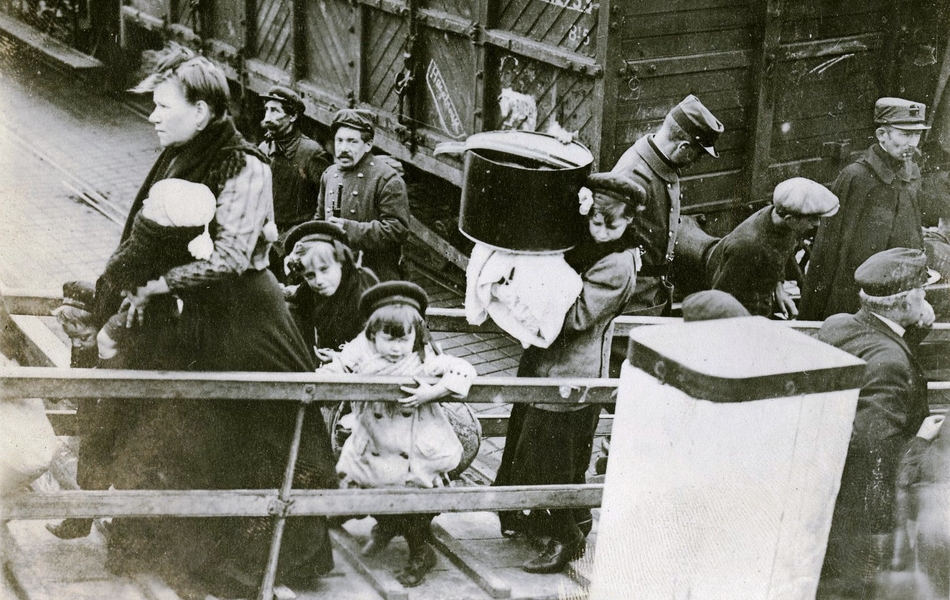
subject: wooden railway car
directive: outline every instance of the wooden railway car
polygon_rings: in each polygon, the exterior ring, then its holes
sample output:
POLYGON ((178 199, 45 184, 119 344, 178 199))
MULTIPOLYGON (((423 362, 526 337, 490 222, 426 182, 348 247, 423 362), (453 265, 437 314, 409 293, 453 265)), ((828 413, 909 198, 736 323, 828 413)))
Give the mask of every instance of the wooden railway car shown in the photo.
POLYGON ((433 155, 434 145, 482 131, 509 128, 570 130, 595 153, 595 168, 608 169, 639 136, 656 128, 669 108, 689 93, 696 93, 725 124, 720 160, 707 160, 690 170, 684 184, 684 214, 698 214, 707 232, 722 236, 744 218, 756 203, 767 199, 775 183, 793 174, 829 181, 852 151, 864 149, 873 137, 872 106, 879 95, 900 95, 931 104, 946 78, 947 0, 865 0, 421 0, 126 0, 121 8, 122 42, 129 51, 140 49, 143 28, 201 46, 239 82, 259 93, 275 82, 292 84, 305 95, 309 116, 326 125, 337 109, 349 106, 371 107, 379 116, 378 147, 397 158, 457 185, 462 179, 458 157, 433 155))

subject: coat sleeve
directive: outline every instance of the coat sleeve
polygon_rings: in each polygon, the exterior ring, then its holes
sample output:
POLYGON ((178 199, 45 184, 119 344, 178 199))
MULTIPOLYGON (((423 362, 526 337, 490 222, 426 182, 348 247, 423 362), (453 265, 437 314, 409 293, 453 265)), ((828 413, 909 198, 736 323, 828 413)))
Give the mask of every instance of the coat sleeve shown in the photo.
POLYGON ((881 445, 896 440, 901 443, 910 436, 915 434, 921 423, 915 408, 913 377, 909 369, 900 363, 889 360, 875 360, 871 355, 867 359, 869 377, 861 391, 859 409, 855 419, 854 432, 874 445, 881 445))
POLYGON ((395 172, 380 179, 375 198, 378 218, 368 222, 346 221, 344 226, 348 239, 352 246, 369 251, 378 250, 385 250, 393 246, 402 244, 408 235, 409 211, 407 192, 404 181, 395 172))
POLYGON ((469 363, 463 359, 447 354, 427 355, 425 363, 425 372, 429 375, 442 375, 441 381, 454 396, 459 398, 466 397, 477 374, 476 369, 469 363))
POLYGON ((621 313, 629 300, 636 282, 636 273, 633 255, 626 251, 611 254, 599 261, 584 273, 582 290, 574 304, 566 313, 562 330, 562 335, 566 336, 583 331, 595 326, 604 319, 605 315, 616 315, 621 313))
POLYGON ((316 220, 325 220, 325 198, 328 175, 328 171, 326 169, 322 174, 320 178, 316 213, 313 218, 316 220))
POLYGON ((248 156, 244 167, 237 176, 227 181, 217 200, 215 219, 217 227, 213 235, 214 250, 210 259, 197 261, 171 269, 164 276, 172 291, 212 284, 232 275, 240 274, 249 268, 254 253, 262 234, 263 227, 273 213, 272 185, 270 168, 258 159, 248 156))

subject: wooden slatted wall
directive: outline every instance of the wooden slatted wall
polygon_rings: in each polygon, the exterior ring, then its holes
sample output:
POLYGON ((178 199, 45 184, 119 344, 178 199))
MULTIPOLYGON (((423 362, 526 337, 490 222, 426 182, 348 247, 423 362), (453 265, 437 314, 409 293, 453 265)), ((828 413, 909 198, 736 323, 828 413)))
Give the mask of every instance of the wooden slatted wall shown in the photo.
POLYGON ((256 29, 257 45, 252 54, 266 63, 292 73, 293 45, 292 33, 293 29, 293 0, 258 0, 256 14, 256 29))

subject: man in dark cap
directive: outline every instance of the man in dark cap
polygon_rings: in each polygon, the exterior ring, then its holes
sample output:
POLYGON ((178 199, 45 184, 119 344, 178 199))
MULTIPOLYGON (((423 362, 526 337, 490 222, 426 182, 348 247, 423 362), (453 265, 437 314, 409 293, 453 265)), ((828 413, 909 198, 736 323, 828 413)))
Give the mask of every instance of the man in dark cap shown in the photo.
POLYGON ((302 134, 300 127, 305 108, 300 96, 292 89, 282 86, 272 86, 263 98, 265 102, 265 115, 261 124, 265 131, 265 139, 259 147, 270 159, 273 178, 273 190, 275 222, 279 233, 283 234, 295 225, 311 219, 317 207, 320 179, 323 173, 332 163, 331 155, 318 143, 302 134))
POLYGON ((829 217, 837 213, 839 206, 837 196, 820 184, 808 179, 797 177, 779 183, 774 190, 772 203, 753 214, 712 247, 706 268, 709 287, 731 293, 754 315, 770 317, 778 311, 793 319, 798 313, 795 303, 784 289, 787 268, 800 242, 816 229, 822 217, 829 217))
POLYGON ((889 559, 892 546, 891 536, 895 528, 894 501, 897 469, 905 444, 914 437, 928 413, 926 379, 904 336, 909 328, 930 328, 934 319, 933 310, 926 300, 923 287, 927 280, 926 255, 918 249, 896 248, 875 254, 862 263, 853 275, 859 291, 861 309, 855 314, 838 314, 827 319, 819 332, 819 339, 868 362, 857 406, 853 430, 834 513, 822 575, 822 584, 831 592, 862 598, 872 598, 874 573, 889 559))
POLYGON ((628 314, 657 315, 667 312, 671 299, 672 287, 667 277, 673 257, 680 220, 680 170, 691 165, 704 156, 718 157, 714 145, 724 128, 721 122, 693 95, 689 95, 668 113, 656 134, 643 136, 621 156, 611 172, 624 175, 643 187, 647 192, 646 209, 638 218, 638 228, 644 237, 643 256, 643 267, 638 274, 636 296, 628 314))
POLYGON ((859 309, 857 290, 852 276, 856 268, 870 256, 885 249, 898 247, 923 249, 918 193, 921 182, 920 170, 914 161, 923 131, 929 129, 925 117, 925 105, 900 98, 880 98, 875 105, 874 114, 877 142, 840 173, 831 188, 840 200, 842 209, 836 217, 822 222, 815 239, 802 292, 801 319, 822 320, 833 314, 844 312, 853 313, 859 309))
POLYGON ((316 219, 323 219, 342 227, 346 233, 348 245, 363 255, 362 264, 373 271, 381 281, 402 279, 401 248, 407 237, 410 215, 405 183, 394 168, 371 153, 375 131, 374 116, 366 110, 343 109, 336 114, 331 124, 331 132, 334 137, 335 164, 326 170, 321 180, 316 219))

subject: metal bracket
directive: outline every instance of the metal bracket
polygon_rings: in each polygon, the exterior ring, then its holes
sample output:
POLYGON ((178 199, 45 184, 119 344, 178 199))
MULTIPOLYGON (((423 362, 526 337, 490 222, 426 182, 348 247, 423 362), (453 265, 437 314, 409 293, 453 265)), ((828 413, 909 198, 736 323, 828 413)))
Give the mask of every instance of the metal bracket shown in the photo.
POLYGON ((306 405, 310 405, 314 401, 315 397, 316 386, 313 384, 309 384, 305 386, 300 400, 302 404, 306 405))
POLYGON ((294 503, 293 499, 285 501, 278 498, 274 498, 268 502, 267 511, 269 515, 281 517, 286 517, 290 515, 294 503))

